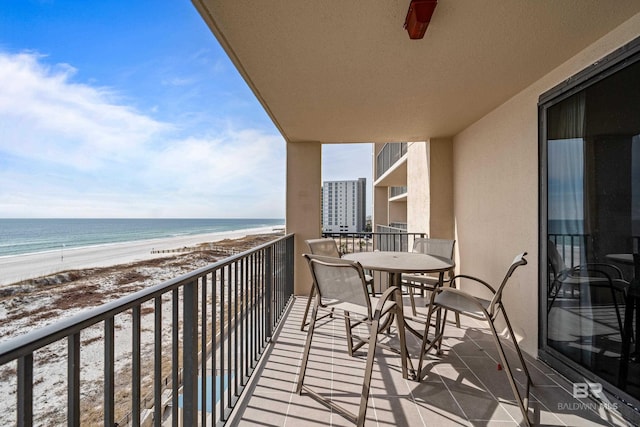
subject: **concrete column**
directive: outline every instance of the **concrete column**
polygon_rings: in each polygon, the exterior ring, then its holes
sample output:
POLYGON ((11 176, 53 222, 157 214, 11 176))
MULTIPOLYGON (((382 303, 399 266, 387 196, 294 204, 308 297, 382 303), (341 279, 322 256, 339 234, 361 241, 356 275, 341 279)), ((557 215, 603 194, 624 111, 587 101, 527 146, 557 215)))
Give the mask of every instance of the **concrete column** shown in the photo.
POLYGON ((373 232, 377 232, 376 227, 378 225, 388 225, 389 220, 388 191, 388 187, 379 187, 373 186, 373 206, 372 229, 373 232))
POLYGON ((410 143, 408 148, 407 177, 408 194, 407 203, 407 220, 409 232, 427 232, 429 237, 454 239, 453 188, 453 159, 452 140, 444 138, 439 138, 424 142, 416 142, 410 143))
POLYGON ((430 208, 431 212, 430 235, 435 238, 439 238, 454 239, 454 233, 453 182, 453 144, 451 139, 445 138, 439 138, 429 140, 429 149, 430 153, 429 158, 430 183, 431 203, 430 208))
POLYGON ((318 142, 287 142, 286 189, 286 233, 295 233, 294 244, 294 291, 296 295, 308 295, 311 288, 311 276, 302 254, 308 250, 304 240, 321 237, 321 176, 322 144, 318 142))
POLYGON ((407 228, 409 232, 426 232, 431 236, 429 227, 430 221, 430 214, 429 157, 428 143, 423 141, 421 142, 413 142, 408 144, 407 175, 407 228))

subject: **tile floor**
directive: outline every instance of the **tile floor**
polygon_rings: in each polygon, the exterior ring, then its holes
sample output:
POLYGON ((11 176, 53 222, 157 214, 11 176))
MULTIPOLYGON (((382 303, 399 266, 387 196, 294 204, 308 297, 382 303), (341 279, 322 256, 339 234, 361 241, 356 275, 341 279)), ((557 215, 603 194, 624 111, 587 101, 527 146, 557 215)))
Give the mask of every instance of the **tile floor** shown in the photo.
MULTIPOLYGON (((480 322, 463 317, 463 326, 459 329, 449 322, 446 329, 443 354, 440 358, 432 357, 424 369, 426 374, 422 382, 402 379, 399 354, 377 348, 366 422, 367 426, 514 426, 522 423, 522 415, 515 402, 504 371, 498 370, 498 355, 489 330, 480 322)), ((273 346, 267 351, 265 364, 255 372, 256 380, 245 391, 242 402, 237 406, 230 424, 245 426, 349 426, 353 424, 305 394, 297 395, 295 389, 306 333, 299 330, 306 298, 297 298, 282 327, 275 336, 273 346)), ((314 339, 305 383, 355 413, 359 401, 362 375, 365 363, 366 345, 352 358, 347 354, 343 320, 320 320, 314 339)), ((589 399, 577 400, 572 397, 572 384, 541 362, 527 358, 534 383, 531 393, 530 418, 535 425, 564 426, 606 426, 627 424, 598 407, 589 399)), ((380 337, 380 342, 398 345, 393 328, 391 334, 380 337)), ((415 356, 418 342, 412 335, 408 334, 409 351, 415 356)), ((518 368, 517 357, 509 347, 509 357, 514 368, 518 368)), ((522 386, 523 372, 516 372, 517 379, 522 386)))

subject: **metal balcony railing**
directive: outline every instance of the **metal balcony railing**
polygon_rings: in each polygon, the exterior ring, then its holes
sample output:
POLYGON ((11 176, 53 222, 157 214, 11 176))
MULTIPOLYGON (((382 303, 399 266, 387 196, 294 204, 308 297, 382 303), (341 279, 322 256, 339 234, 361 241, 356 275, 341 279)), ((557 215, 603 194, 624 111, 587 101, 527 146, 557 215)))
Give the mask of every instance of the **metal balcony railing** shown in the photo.
POLYGON ((393 229, 402 230, 405 232, 406 232, 408 227, 407 223, 403 222, 392 222, 389 224, 389 228, 393 230, 393 229))
MULTIPOLYGON (((225 423, 254 370, 271 336, 292 298, 293 292, 293 235, 288 235, 253 249, 225 259, 181 277, 159 284, 0 344, 0 366, 5 381, 15 384, 15 389, 2 399, 14 394, 16 419, 3 421, 20 426, 48 423, 44 420, 34 420, 34 370, 47 369, 37 352, 45 346, 59 344, 63 353, 66 339, 66 363, 67 425, 76 427, 82 423, 137 426, 152 417, 154 426, 167 425, 169 415, 173 426, 218 425, 225 423), (80 419, 87 414, 81 408, 82 349, 81 334, 92 327, 102 328, 104 366, 102 411, 95 420, 80 419), (131 371, 122 372, 114 350, 116 338, 130 333, 131 351, 123 356, 131 371), (125 377, 129 385, 125 400, 116 395, 116 377, 120 383, 125 377), (141 349, 151 349, 153 355, 141 360, 141 349), (141 337, 153 330, 153 342, 145 342, 141 337), (127 414, 116 413, 123 407, 130 408, 127 414), (143 325, 145 316, 151 316, 153 321, 143 325), (122 327, 123 318, 130 319, 126 327, 122 327)), ((55 390, 44 390, 44 393, 60 393, 55 390)))
POLYGON ((407 145, 406 141, 401 143, 387 143, 378 154, 376 158, 376 179, 378 179, 398 161, 403 156, 407 153, 407 145))
POLYGON ((408 233, 404 230, 381 226, 376 226, 377 232, 343 233, 323 233, 323 237, 334 238, 338 246, 339 250, 342 254, 357 252, 362 252, 378 250, 383 251, 408 251, 412 246, 413 239, 417 237, 427 237, 426 233, 408 233))
POLYGON ((389 190, 389 197, 391 198, 396 197, 402 195, 406 195, 408 188, 407 186, 402 186, 398 187, 390 187, 389 190))
POLYGON ((578 266, 587 262, 584 258, 588 252, 588 244, 590 239, 590 235, 584 234, 553 234, 549 233, 548 237, 551 242, 555 244, 558 251, 568 267, 578 266))

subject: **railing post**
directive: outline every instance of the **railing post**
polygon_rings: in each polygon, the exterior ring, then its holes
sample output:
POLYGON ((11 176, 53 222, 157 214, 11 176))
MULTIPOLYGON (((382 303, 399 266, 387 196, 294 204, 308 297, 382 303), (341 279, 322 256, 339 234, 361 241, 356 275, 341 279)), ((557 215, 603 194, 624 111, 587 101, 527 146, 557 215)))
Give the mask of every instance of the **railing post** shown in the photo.
POLYGON ((294 241, 293 237, 288 240, 288 250, 287 248, 288 258, 287 263, 288 269, 288 273, 289 295, 293 295, 295 290, 294 275, 294 241))
POLYGON ((183 333, 183 385, 183 426, 196 426, 198 421, 197 416, 198 402, 197 395, 198 359, 197 321, 198 317, 197 294, 197 283, 195 280, 184 285, 183 306, 183 316, 184 320, 183 333))
POLYGON ((265 251, 265 290, 265 320, 266 338, 268 342, 271 339, 272 333, 272 316, 273 274, 273 246, 268 246, 265 251))
POLYGON ((68 390, 67 423, 69 427, 80 425, 80 333, 74 333, 68 337, 68 390))
POLYGON ((17 408, 18 414, 17 425, 20 427, 28 427, 32 425, 33 421, 33 354, 29 354, 19 358, 17 363, 18 367, 17 400, 17 408))
POLYGON ((156 297, 154 303, 154 383, 154 427, 160 427, 162 422, 162 297, 156 297))
POLYGON ((115 422, 115 398, 114 394, 115 374, 114 369, 115 363, 114 350, 115 352, 114 327, 114 317, 110 317, 105 320, 104 362, 104 425, 109 426, 113 426, 115 422))
MULTIPOLYGON (((172 408, 178 408, 179 372, 179 325, 179 292, 177 288, 172 291, 172 373, 172 408)), ((172 412, 172 427, 177 427, 179 423, 178 422, 179 412, 177 409, 172 412)))
POLYGON ((141 354, 141 305, 135 305, 132 310, 132 373, 131 382, 132 392, 131 396, 132 412, 132 421, 131 425, 134 427, 140 427, 141 411, 141 354))
MULTIPOLYGON (((207 376, 207 368, 206 364, 207 360, 207 307, 207 276, 200 277, 201 295, 200 307, 201 315, 200 329, 201 337, 200 346, 201 350, 200 371, 201 375, 200 382, 201 395, 199 398, 201 413, 200 426, 206 426, 206 419, 207 413, 206 409, 208 405, 208 399, 211 398, 213 393, 210 394, 206 392, 207 388, 206 384, 207 376)), ((215 404, 211 401, 211 405, 215 404)))

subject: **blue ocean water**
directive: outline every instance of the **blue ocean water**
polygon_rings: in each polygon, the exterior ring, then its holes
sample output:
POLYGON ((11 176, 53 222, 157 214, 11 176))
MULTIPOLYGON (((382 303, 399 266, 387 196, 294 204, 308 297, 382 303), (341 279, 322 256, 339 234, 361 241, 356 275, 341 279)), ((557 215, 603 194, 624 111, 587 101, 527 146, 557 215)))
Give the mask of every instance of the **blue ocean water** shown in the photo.
POLYGON ((59 250, 67 248, 90 246, 112 243, 150 239, 232 231, 263 227, 282 227, 285 219, 0 219, 0 256, 59 250))

